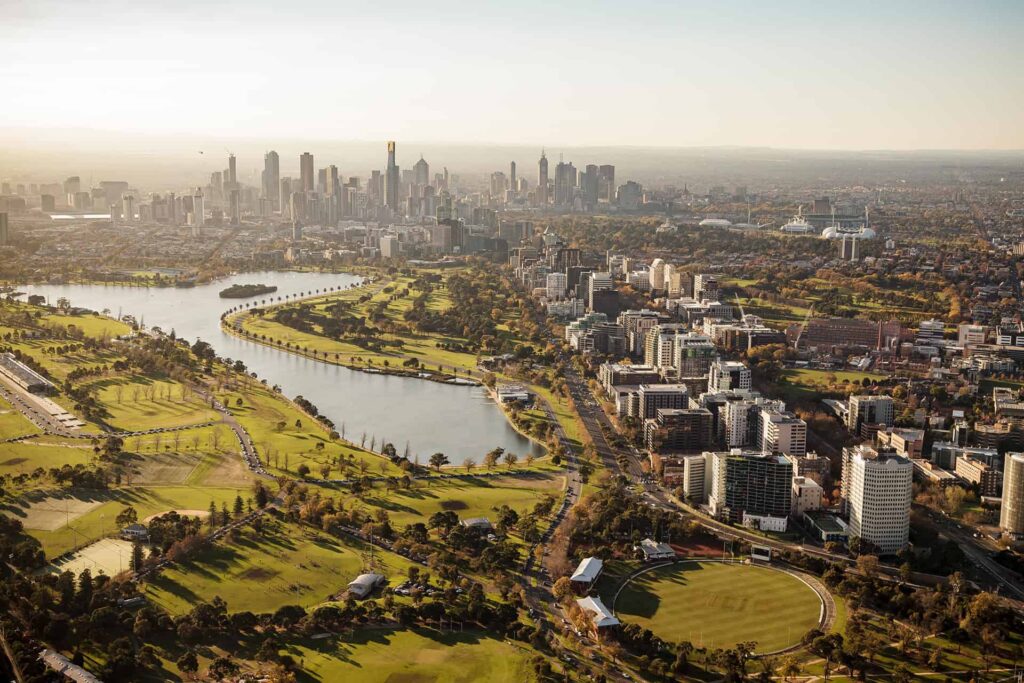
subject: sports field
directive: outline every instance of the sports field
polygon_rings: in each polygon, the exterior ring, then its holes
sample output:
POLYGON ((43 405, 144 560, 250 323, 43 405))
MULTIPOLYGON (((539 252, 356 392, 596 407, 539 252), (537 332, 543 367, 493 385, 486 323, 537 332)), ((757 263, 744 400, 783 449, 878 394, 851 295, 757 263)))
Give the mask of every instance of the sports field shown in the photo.
POLYGON ((798 642, 807 631, 819 625, 820 601, 814 590, 792 575, 764 567, 706 562, 685 562, 653 570, 636 577, 622 589, 613 608, 619 618, 627 623, 636 623, 670 642, 690 641, 698 647, 727 648, 739 642, 755 641, 757 652, 776 651, 798 642))
POLYGON ((65 571, 70 571, 77 576, 87 567, 94 576, 101 573, 113 577, 130 568, 133 547, 131 542, 113 538, 104 538, 81 549, 62 561, 52 564, 49 570, 54 573, 61 573, 65 571))

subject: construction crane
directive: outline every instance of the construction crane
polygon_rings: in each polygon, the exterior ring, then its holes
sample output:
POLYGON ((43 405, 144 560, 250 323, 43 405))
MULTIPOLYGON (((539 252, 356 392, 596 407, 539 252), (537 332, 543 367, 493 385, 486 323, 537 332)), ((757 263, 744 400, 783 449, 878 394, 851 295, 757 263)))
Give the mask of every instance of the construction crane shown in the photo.
POLYGON ((804 320, 796 337, 794 344, 794 350, 798 350, 800 338, 808 323, 811 316, 813 312, 814 305, 812 304, 809 308, 804 320))

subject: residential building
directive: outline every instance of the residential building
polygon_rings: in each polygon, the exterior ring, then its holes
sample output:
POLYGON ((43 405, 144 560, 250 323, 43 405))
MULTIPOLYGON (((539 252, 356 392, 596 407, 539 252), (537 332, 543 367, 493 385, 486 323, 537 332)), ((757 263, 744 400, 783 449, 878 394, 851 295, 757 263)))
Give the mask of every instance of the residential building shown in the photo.
POLYGON ((614 386, 627 385, 657 384, 661 382, 661 377, 656 368, 646 365, 635 365, 611 363, 603 363, 598 370, 598 379, 607 393, 611 396, 614 386))
POLYGON ((788 412, 780 412, 773 410, 762 410, 760 414, 760 437, 758 445, 763 453, 780 453, 788 455, 801 456, 806 455, 807 429, 805 421, 788 412))
POLYGON ((694 334, 683 334, 677 336, 674 342, 673 353, 673 366, 676 378, 685 377, 707 376, 713 363, 717 358, 717 351, 707 336, 694 334))
POLYGON ((701 452, 712 445, 712 415, 707 409, 697 408, 695 409, 659 409, 655 417, 644 421, 644 431, 645 447, 654 456, 665 453, 686 453, 701 452))
POLYGON ((844 506, 849 517, 849 534, 858 538, 877 553, 888 555, 900 553, 908 544, 913 472, 913 466, 910 460, 891 452, 880 452, 864 446, 843 449, 843 482, 844 506))
POLYGON ((967 457, 956 458, 955 469, 956 475, 965 481, 978 486, 980 495, 987 497, 997 497, 1001 495, 1003 478, 1003 473, 994 467, 982 461, 967 457))
POLYGON ((659 409, 684 409, 689 407, 689 398, 687 387, 683 384, 641 384, 638 391, 639 403, 639 413, 637 417, 644 419, 655 418, 659 409))
POLYGON ((758 518, 781 519, 783 529, 792 507, 792 463, 783 456, 734 449, 729 451, 714 453, 712 461, 712 484, 709 499, 711 513, 717 518, 736 523, 743 522, 745 516, 758 518))
POLYGON ((1015 452, 1006 454, 1004 465, 1001 508, 1000 513, 1000 528, 1004 534, 1016 539, 1024 536, 1024 453, 1015 452))
POLYGON ((820 484, 812 479, 800 476, 794 476, 792 482, 792 516, 797 519, 802 518, 804 514, 821 509, 824 492, 820 484))
POLYGON ((849 398, 846 426, 852 434, 860 434, 862 425, 867 424, 876 424, 891 426, 894 422, 894 402, 892 396, 882 395, 856 395, 849 398))
POLYGON ((893 449, 899 455, 913 459, 921 457, 924 441, 925 432, 921 429, 892 428, 875 433, 876 441, 880 447, 893 449))
POLYGON ((562 272, 552 272, 546 275, 546 291, 545 289, 546 298, 550 301, 559 300, 565 297, 568 287, 566 274, 562 272))
POLYGON ((716 392, 734 390, 751 390, 751 373, 749 368, 743 363, 736 361, 726 361, 715 359, 709 369, 708 392, 716 392))

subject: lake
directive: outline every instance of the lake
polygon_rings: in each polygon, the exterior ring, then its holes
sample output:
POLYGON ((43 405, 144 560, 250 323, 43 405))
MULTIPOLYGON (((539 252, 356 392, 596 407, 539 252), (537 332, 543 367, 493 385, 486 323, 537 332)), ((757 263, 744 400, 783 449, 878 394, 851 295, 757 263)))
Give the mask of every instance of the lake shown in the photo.
POLYGON ((105 285, 20 285, 18 291, 46 296, 51 304, 61 297, 69 298, 71 305, 101 311, 108 308, 112 316, 131 314, 148 328, 157 327, 192 341, 198 338, 210 343, 220 356, 243 361, 249 370, 272 385, 277 383, 288 397, 304 396, 340 429, 344 423, 347 438, 358 442, 361 433, 392 442, 400 454, 408 441, 411 453, 419 454, 423 462, 434 452, 444 452, 454 464, 471 457, 479 463, 486 452, 498 446, 521 456, 530 451, 540 455, 543 449, 516 432, 482 387, 456 386, 418 379, 366 373, 302 357, 225 334, 220 328, 219 315, 235 306, 264 298, 220 299, 219 291, 232 284, 260 283, 279 287, 272 297, 282 297, 330 287, 346 287, 363 279, 349 274, 289 272, 259 272, 236 275, 193 288, 166 288, 105 285))

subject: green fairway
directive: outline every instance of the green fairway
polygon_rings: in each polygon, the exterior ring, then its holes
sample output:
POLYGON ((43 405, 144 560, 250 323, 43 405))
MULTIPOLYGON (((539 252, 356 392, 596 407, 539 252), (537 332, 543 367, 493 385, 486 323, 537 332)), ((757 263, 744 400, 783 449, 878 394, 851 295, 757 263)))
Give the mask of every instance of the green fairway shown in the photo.
POLYGON ((138 374, 100 380, 91 384, 97 391, 97 396, 108 412, 107 422, 112 428, 129 431, 188 426, 219 420, 220 416, 197 395, 191 392, 179 382, 163 379, 155 379, 138 374))
POLYGON ((305 673, 315 681, 359 681, 363 683, 468 683, 478 681, 520 683, 536 680, 529 666, 530 658, 536 654, 520 645, 491 638, 484 633, 468 631, 463 633, 443 634, 423 629, 397 631, 364 629, 355 633, 354 638, 322 640, 293 641, 288 649, 292 656, 303 661, 305 673))
POLYGON ((617 616, 625 622, 638 624, 670 642, 690 641, 697 647, 728 648, 739 642, 754 641, 758 652, 771 652, 797 643, 807 631, 818 626, 820 613, 820 600, 811 588, 795 577, 769 568, 745 565, 704 562, 685 562, 653 570, 634 578, 619 594, 614 607, 617 616))
POLYGON ((39 468, 47 470, 65 465, 87 464, 93 460, 94 454, 88 442, 52 437, 41 437, 21 442, 0 444, 0 475, 16 476, 22 474, 28 474, 39 468))
POLYGON ((14 408, 5 400, 0 397, 0 440, 7 439, 32 434, 38 434, 41 430, 14 408))
POLYGON ((410 563, 401 556, 376 549, 370 556, 370 546, 355 539, 342 540, 300 525, 282 523, 267 516, 263 535, 258 535, 250 529, 236 542, 225 539, 193 555, 189 560, 164 571, 146 584, 146 593, 150 600, 173 614, 187 613, 197 601, 219 596, 227 602, 229 611, 272 612, 283 605, 300 605, 308 608, 329 600, 359 574, 372 568, 388 577, 393 585, 404 579, 410 563))
MULTIPOLYGON (((372 513, 374 508, 381 508, 387 511, 393 524, 399 527, 416 522, 426 522, 432 514, 446 510, 454 511, 462 518, 487 517, 496 522, 496 510, 505 504, 521 514, 528 512, 547 494, 560 498, 564 480, 563 474, 535 472, 524 476, 448 480, 442 484, 419 482, 412 489, 391 491, 377 489, 362 498, 355 506, 372 513)), ((506 467, 499 465, 493 471, 504 471, 506 467)))

